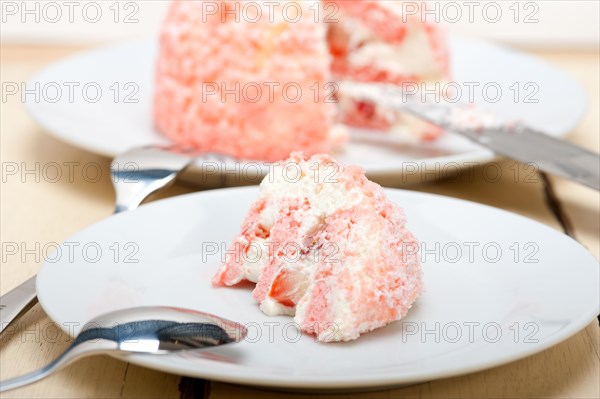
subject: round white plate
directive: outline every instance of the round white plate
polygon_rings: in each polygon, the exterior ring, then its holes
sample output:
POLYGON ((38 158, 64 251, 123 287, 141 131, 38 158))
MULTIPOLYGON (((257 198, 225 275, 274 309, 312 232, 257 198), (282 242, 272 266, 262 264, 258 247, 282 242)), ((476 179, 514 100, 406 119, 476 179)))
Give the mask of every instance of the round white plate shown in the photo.
MULTIPOLYGON (((38 88, 39 96, 28 94, 25 98, 29 112, 48 132, 67 142, 84 149, 111 157, 137 146, 168 142, 154 129, 152 118, 153 74, 157 49, 155 41, 145 41, 125 44, 94 50, 62 61, 47 68, 29 82, 27 88, 38 88)), ((473 100, 485 108, 509 120, 519 120, 554 136, 562 136, 575 126, 585 111, 586 99, 582 87, 565 73, 536 58, 508 48, 481 41, 452 38, 451 43, 453 80, 462 93, 460 97, 461 101, 470 101, 472 87, 473 100)), ((423 145, 406 145, 356 139, 336 156, 340 162, 362 166, 371 179, 396 178, 404 172, 402 179, 396 179, 396 184, 412 183, 423 179, 419 171, 441 170, 447 167, 460 168, 474 163, 491 161, 495 156, 492 152, 461 137, 449 134, 436 142, 423 145)), ((187 180, 194 182, 194 169, 198 175, 199 168, 191 168, 187 180)))
POLYGON ((494 208, 440 196, 389 189, 388 196, 404 208, 409 219, 409 227, 421 241, 425 291, 405 319, 364 335, 352 342, 322 344, 307 335, 299 335, 290 317, 269 317, 261 313, 251 296, 251 285, 234 288, 212 288, 211 279, 220 264, 221 253, 215 254, 214 248, 224 248, 238 232, 246 211, 257 195, 257 187, 210 191, 177 197, 143 206, 138 210, 113 216, 75 235, 44 264, 37 278, 38 297, 47 314, 66 331, 79 331, 86 321, 105 312, 134 306, 161 305, 184 307, 212 313, 248 325, 248 338, 240 343, 193 354, 156 357, 141 355, 128 356, 126 361, 168 372, 235 383, 294 389, 359 389, 385 387, 419 382, 472 372, 520 359, 556 344, 584 328, 599 312, 599 265, 592 255, 572 239, 537 222, 494 208))

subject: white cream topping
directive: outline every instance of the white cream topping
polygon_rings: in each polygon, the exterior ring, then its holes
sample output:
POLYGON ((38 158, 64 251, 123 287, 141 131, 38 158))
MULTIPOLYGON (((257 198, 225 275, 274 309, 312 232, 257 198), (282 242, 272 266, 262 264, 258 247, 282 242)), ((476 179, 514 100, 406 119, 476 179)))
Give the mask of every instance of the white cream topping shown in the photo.
MULTIPOLYGON (((340 12, 339 21, 343 21, 344 29, 349 35, 349 46, 352 50, 348 58, 349 63, 356 67, 373 66, 392 73, 422 76, 432 80, 437 80, 443 77, 443 72, 436 61, 435 56, 428 37, 421 24, 407 22, 407 32, 403 41, 398 44, 391 44, 380 39, 366 26, 358 19, 340 12)), ((382 2, 380 4, 396 14, 395 18, 402 18, 401 7, 387 2, 382 2)))
POLYGON ((344 184, 338 184, 339 174, 339 166, 335 164, 310 163, 303 161, 299 163, 289 163, 274 166, 261 184, 261 190, 260 197, 270 197, 269 204, 263 213, 265 217, 265 223, 273 224, 276 213, 280 205, 280 201, 286 198, 307 198, 311 205, 308 215, 310 222, 304 224, 305 229, 302 233, 307 233, 313 228, 322 222, 325 217, 340 209, 347 209, 361 202, 364 196, 358 188, 347 190, 344 184))
POLYGON ((284 315, 290 316, 294 316, 295 312, 295 309, 288 307, 283 305, 268 296, 260 305, 260 308, 262 312, 269 316, 284 315))
POLYGON ((501 126, 502 122, 496 116, 489 112, 474 105, 469 106, 454 107, 448 121, 454 125, 466 130, 479 130, 489 128, 497 128, 501 126))
MULTIPOLYGON (((275 164, 261 184, 259 198, 267 198, 267 204, 260 216, 260 223, 268 229, 272 228, 283 200, 291 198, 306 199, 310 202, 310 208, 302 220, 299 235, 305 237, 318 230, 323 224, 326 217, 333 214, 339 210, 351 208, 364 200, 364 194, 358 188, 346 189, 345 184, 339 182, 339 166, 333 163, 325 164, 313 161, 296 163, 275 164)), ((254 282, 258 281, 263 270, 269 259, 269 252, 278 244, 270 242, 268 238, 255 240, 244 260, 243 267, 245 278, 254 282)), ((313 281, 315 269, 319 256, 325 256, 310 252, 306 255, 298 258, 292 256, 283 258, 285 262, 283 267, 293 272, 304 273, 308 282, 313 281)), ((294 310, 284 306, 271 299, 267 299, 261 305, 261 309, 266 315, 294 314, 294 310)))
POLYGON ((424 30, 420 29, 411 29, 407 34, 406 38, 398 45, 394 45, 381 41, 372 41, 353 51, 349 56, 349 61, 351 65, 360 67, 373 65, 380 69, 394 73, 399 74, 434 77, 438 74, 441 78, 442 73, 436 61, 428 38, 424 30))
POLYGON ((252 243, 248 252, 244 256, 243 269, 245 278, 252 282, 258 282, 261 274, 268 261, 268 254, 269 248, 266 243, 267 240, 257 239, 252 243))

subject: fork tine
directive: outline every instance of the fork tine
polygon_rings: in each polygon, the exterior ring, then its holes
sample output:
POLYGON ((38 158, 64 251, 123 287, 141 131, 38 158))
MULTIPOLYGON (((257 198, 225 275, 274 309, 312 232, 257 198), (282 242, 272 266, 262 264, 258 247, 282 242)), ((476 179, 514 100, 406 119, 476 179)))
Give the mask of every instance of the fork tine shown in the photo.
POLYGON ((185 153, 180 147, 156 145, 132 149, 116 157, 111 164, 111 172, 112 182, 116 195, 115 213, 135 209, 150 195, 172 184, 180 172, 193 162, 195 157, 189 153, 185 153))

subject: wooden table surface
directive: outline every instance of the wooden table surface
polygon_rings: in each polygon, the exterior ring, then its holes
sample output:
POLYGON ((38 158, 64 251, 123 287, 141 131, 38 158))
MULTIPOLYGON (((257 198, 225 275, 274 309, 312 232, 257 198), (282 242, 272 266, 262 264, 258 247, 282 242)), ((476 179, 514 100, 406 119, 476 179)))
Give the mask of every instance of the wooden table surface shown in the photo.
MULTIPOLYGON (((55 182, 43 178, 37 183, 34 173, 13 175, 10 168, 33 169, 52 163, 78 162, 82 165, 97 163, 108 172, 109 159, 80 150, 49 137, 27 114, 18 96, 6 96, 0 106, 0 151, 2 166, 1 205, 1 239, 3 247, 0 281, 0 292, 4 293, 34 274, 40 265, 38 245, 62 241, 79 230, 110 215, 114 204, 113 192, 106 172, 97 182, 86 181, 80 173, 73 173, 73 180, 64 177, 55 182), (9 256, 4 250, 16 243, 20 256, 9 256), (29 256, 24 250, 33 248, 29 256)), ((566 341, 546 351, 508 365, 460 377, 435 381, 400 389, 351 395, 356 398, 386 398, 409 397, 432 398, 519 398, 540 397, 563 398, 600 398, 599 326, 596 319, 585 329, 566 341)), ((600 216, 600 198, 597 192, 560 179, 550 178, 545 185, 543 176, 537 175, 532 179, 514 178, 514 162, 500 161, 504 177, 496 183, 484 178, 480 170, 453 180, 415 186, 415 190, 437 193, 484 203, 530 217, 573 236, 599 258, 600 216)), ((3 394, 2 398, 118 398, 125 397, 148 398, 191 397, 218 399, 242 397, 267 399, 304 397, 298 394, 285 394, 226 384, 185 378, 146 369, 103 356, 82 360, 39 383, 3 394)), ((69 337, 55 329, 40 307, 36 306, 0 337, 0 378, 5 379, 43 366, 67 346, 69 337)), ((539 52, 535 53, 573 75, 586 89, 590 105, 584 120, 569 135, 567 139, 599 152, 599 116, 599 54, 591 52, 539 52)), ((24 82, 46 65, 76 51, 71 48, 3 46, 1 50, 1 82, 24 82)), ((174 186, 164 196, 190 192, 189 188, 174 186)))

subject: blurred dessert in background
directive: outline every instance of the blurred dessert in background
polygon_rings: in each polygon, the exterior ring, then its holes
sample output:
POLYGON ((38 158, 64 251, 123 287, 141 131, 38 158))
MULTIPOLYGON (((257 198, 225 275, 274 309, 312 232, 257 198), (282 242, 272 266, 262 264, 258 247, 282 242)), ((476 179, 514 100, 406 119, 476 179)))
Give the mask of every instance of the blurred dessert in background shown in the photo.
POLYGON ((273 161, 287 158, 292 151, 302 151, 307 154, 330 153, 342 148, 347 138, 347 126, 386 131, 411 141, 432 140, 441 134, 440 130, 415 118, 363 101, 355 101, 337 90, 336 81, 345 80, 398 84, 442 81, 448 78, 448 55, 445 43, 438 27, 422 21, 418 15, 402 15, 401 1, 364 0, 250 1, 241 0, 209 1, 174 0, 171 5, 162 28, 155 80, 154 119, 157 129, 176 143, 206 151, 220 152, 241 158, 273 161))
POLYGON ((315 21, 310 8, 316 1, 303 1, 295 3, 301 8, 300 19, 292 21, 281 11, 285 1, 271 11, 265 2, 251 2, 261 7, 253 16, 251 7, 241 16, 240 0, 219 2, 177 0, 172 2, 162 29, 156 75, 154 117, 157 128, 174 142, 208 151, 220 152, 247 159, 257 159, 273 161, 287 158, 293 150, 302 150, 311 154, 331 151, 345 140, 345 129, 336 124, 336 106, 334 102, 327 102, 325 91, 310 89, 331 82, 330 59, 326 42, 326 25, 315 21))

